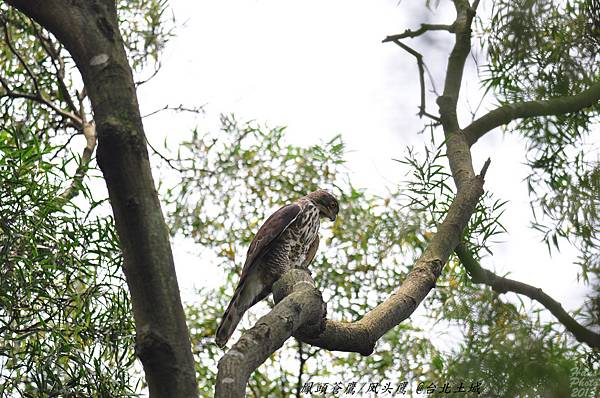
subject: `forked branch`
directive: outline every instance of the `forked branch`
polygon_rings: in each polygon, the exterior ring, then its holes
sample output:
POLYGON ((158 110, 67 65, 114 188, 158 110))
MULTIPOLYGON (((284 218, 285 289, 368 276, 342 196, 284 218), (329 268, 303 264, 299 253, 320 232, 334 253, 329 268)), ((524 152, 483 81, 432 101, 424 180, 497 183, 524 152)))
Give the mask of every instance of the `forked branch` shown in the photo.
POLYGON ((386 42, 395 41, 407 38, 414 38, 419 36, 427 32, 432 31, 446 31, 454 34, 454 24, 449 25, 439 24, 421 24, 420 28, 416 30, 407 29, 402 33, 388 36, 383 40, 384 44, 386 42))
POLYGON ((7 81, 0 77, 0 84, 4 90, 4 92, 0 91, 0 98, 5 97, 16 99, 26 99, 38 103, 47 107, 57 114, 72 122, 78 126, 82 125, 82 121, 80 117, 73 113, 62 109, 56 105, 42 94, 40 93, 33 94, 16 91, 9 86, 7 81))
POLYGON ((539 288, 517 281, 499 276, 492 272, 482 267, 469 250, 462 244, 456 247, 455 252, 469 274, 473 282, 487 285, 500 294, 510 292, 524 295, 533 300, 536 300, 552 313, 565 328, 571 332, 578 341, 588 344, 591 348, 600 348, 600 334, 596 333, 580 324, 564 310, 561 304, 544 292, 539 288))
POLYGON ((575 112, 591 106, 597 105, 600 100, 600 82, 596 82, 586 90, 578 94, 570 96, 558 97, 546 100, 519 102, 511 104, 506 104, 490 112, 474 121, 463 130, 470 146, 488 132, 499 126, 505 125, 517 119, 523 118, 565 114, 575 112))
POLYGON ((322 318, 324 314, 324 306, 322 297, 309 273, 305 270, 293 269, 283 275, 273 286, 274 297, 277 303, 269 313, 257 321, 255 326, 245 332, 239 340, 219 361, 218 368, 217 383, 215 387, 215 396, 220 397, 244 397, 248 380, 253 371, 261 364, 301 327, 311 325, 318 331, 322 330, 322 318))

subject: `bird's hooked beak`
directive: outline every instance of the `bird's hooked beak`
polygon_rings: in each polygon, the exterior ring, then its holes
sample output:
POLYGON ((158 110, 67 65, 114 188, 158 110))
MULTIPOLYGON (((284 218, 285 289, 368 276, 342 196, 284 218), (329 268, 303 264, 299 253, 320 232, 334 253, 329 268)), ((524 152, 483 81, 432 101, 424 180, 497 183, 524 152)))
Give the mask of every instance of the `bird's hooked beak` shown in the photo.
POLYGON ((322 217, 326 217, 333 222, 334 220, 335 222, 336 218, 337 214, 331 209, 324 207, 320 207, 320 216, 322 217))
POLYGON ((325 213, 332 222, 334 222, 336 219, 337 215, 337 211, 330 208, 328 208, 326 213, 325 213))

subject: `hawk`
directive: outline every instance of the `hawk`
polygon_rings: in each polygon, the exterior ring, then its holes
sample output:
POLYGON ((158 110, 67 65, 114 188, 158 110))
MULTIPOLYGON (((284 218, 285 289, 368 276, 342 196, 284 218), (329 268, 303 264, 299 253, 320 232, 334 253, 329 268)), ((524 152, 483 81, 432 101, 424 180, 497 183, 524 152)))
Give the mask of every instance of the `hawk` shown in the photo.
POLYGON ((334 221, 340 209, 336 198, 325 190, 317 190, 301 198, 294 203, 282 207, 269 217, 257 232, 249 247, 246 259, 238 285, 218 327, 216 334, 216 344, 222 348, 230 338, 244 313, 255 304, 270 294, 273 283, 279 279, 287 270, 294 268, 306 268, 315 256, 319 242, 318 232, 320 223, 320 217, 326 217, 334 221))

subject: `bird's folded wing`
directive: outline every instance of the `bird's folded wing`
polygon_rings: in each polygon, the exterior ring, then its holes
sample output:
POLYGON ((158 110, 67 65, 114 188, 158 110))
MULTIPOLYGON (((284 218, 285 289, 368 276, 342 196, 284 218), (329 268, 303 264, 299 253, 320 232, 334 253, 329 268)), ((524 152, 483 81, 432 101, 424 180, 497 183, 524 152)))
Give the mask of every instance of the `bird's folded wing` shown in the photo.
POLYGON ((301 214, 302 210, 298 204, 295 203, 284 206, 271 215, 260 228, 254 238, 250 245, 240 279, 240 283, 243 281, 258 259, 259 259, 269 250, 272 243, 276 241, 297 218, 301 214))

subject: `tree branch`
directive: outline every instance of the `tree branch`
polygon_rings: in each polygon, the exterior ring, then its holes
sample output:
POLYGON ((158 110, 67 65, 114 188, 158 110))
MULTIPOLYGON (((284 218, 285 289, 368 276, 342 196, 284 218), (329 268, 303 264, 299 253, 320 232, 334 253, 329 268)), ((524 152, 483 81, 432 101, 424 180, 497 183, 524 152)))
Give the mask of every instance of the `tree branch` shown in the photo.
POLYGON ((220 398, 231 397, 244 397, 248 380, 253 371, 262 363, 302 326, 311 325, 320 330, 324 308, 321 294, 316 287, 310 275, 306 270, 292 269, 285 273, 273 286, 274 299, 277 303, 269 313, 258 320, 254 327, 244 332, 242 336, 226 354, 219 360, 217 379, 215 390, 215 396, 220 398))
POLYGON ((541 116, 554 115, 569 113, 578 111, 597 104, 600 100, 600 82, 596 82, 586 90, 578 94, 571 96, 558 97, 546 100, 520 102, 504 105, 490 112, 474 121, 468 126, 463 131, 470 146, 488 132, 499 126, 507 124, 516 119, 541 116))
POLYGON ((446 138, 447 152, 450 167, 454 181, 459 192, 463 183, 472 179, 474 174, 469 146, 459 126, 456 109, 460 91, 465 62, 471 47, 471 25, 479 1, 474 2, 472 7, 467 0, 454 0, 457 15, 455 23, 455 43, 448 60, 443 94, 436 99, 440 110, 440 117, 446 138))
POLYGON ((33 29, 41 45, 50 58, 55 70, 54 74, 57 80, 59 92, 60 92, 72 113, 81 114, 81 109, 78 109, 75 104, 65 81, 65 64, 60 55, 60 46, 58 51, 54 46, 50 38, 44 36, 43 32, 38 27, 36 23, 30 18, 33 29))
POLYGON ((4 79, 0 76, 0 85, 4 88, 5 92, 2 96, 6 96, 10 98, 21 98, 30 100, 47 106, 59 115, 69 119, 73 122, 73 126, 82 132, 86 140, 86 144, 83 151, 81 159, 71 183, 58 197, 60 204, 53 209, 56 210, 64 204, 76 196, 79 191, 81 184, 86 172, 93 153, 96 146, 96 132, 94 122, 89 123, 86 121, 85 110, 82 103, 83 98, 80 101, 79 116, 61 109, 46 98, 39 92, 34 95, 12 91, 4 79))
POLYGON ((471 277, 473 282, 487 285, 500 294, 510 292, 524 295, 533 300, 536 300, 552 313, 574 336, 579 341, 587 344, 593 348, 600 348, 600 334, 596 333, 580 324, 563 309, 562 305, 540 289, 530 285, 510 279, 499 276, 488 270, 483 268, 468 249, 462 243, 456 247, 455 252, 471 277))
POLYGON ((34 86, 35 91, 38 96, 42 95, 41 94, 38 82, 36 76, 32 72, 29 66, 15 47, 12 42, 12 38, 11 38, 7 22, 3 20, 4 39, 7 46, 10 51, 18 60, 24 68, 27 74, 31 79, 34 86))
POLYGON ((454 34, 454 24, 449 25, 439 24, 421 24, 420 28, 413 31, 407 28, 403 33, 394 35, 387 36, 383 41, 384 43, 386 42, 395 41, 407 38, 413 38, 421 35, 427 32, 432 31, 447 31, 454 34))
POLYGON ((185 112, 198 114, 202 114, 205 112, 204 105, 197 107, 191 107, 193 108, 186 107, 182 104, 178 105, 180 106, 175 106, 177 107, 166 105, 160 108, 142 116, 142 118, 146 118, 154 115, 164 111, 173 111, 177 113, 181 112, 185 112))
POLYGON ((303 351, 304 342, 297 340, 298 346, 299 361, 298 370, 298 374, 295 393, 296 398, 301 398, 302 378, 304 371, 305 364, 307 360, 304 355, 304 349, 303 351))
POLYGON ((357 352, 363 355, 370 355, 373 351, 376 342, 388 331, 409 317, 435 285, 443 267, 453 249, 459 242, 459 238, 470 217, 474 210, 479 198, 483 193, 483 185, 485 174, 489 165, 489 158, 484 165, 479 176, 464 184, 452 203, 445 218, 422 255, 400 286, 382 303, 369 312, 361 319, 355 322, 325 321, 325 330, 316 338, 301 336, 295 336, 307 343, 333 351, 344 351, 357 352))
POLYGON ((5 97, 16 99, 27 99, 36 102, 45 106, 49 108, 59 115, 74 122, 77 126, 81 126, 82 122, 81 118, 73 113, 64 110, 59 107, 53 103, 42 94, 41 93, 33 94, 25 93, 12 90, 6 81, 0 76, 0 84, 4 89, 4 93, 0 93, 0 98, 5 97))
POLYGON ((80 161, 70 185, 59 195, 60 200, 65 203, 75 197, 79 192, 82 181, 88 169, 88 166, 95 148, 96 146, 96 132, 95 125, 92 121, 91 123, 85 122, 82 129, 86 142, 80 161))
POLYGON ((85 108, 83 102, 85 98, 85 86, 82 90, 82 95, 78 96, 79 102, 79 112, 82 123, 81 130, 86 140, 86 144, 81 157, 79 166, 78 166, 72 181, 68 188, 67 188, 58 196, 64 204, 65 203, 75 197, 79 192, 82 181, 88 169, 88 166, 97 143, 97 138, 95 124, 94 122, 87 122, 85 108))
POLYGON ((393 40, 393 42, 412 55, 416 58, 419 72, 420 90, 420 96, 419 117, 426 116, 432 119, 439 124, 440 118, 431 114, 426 111, 425 85, 424 74, 425 68, 423 60, 423 56, 417 51, 397 40, 393 40))

